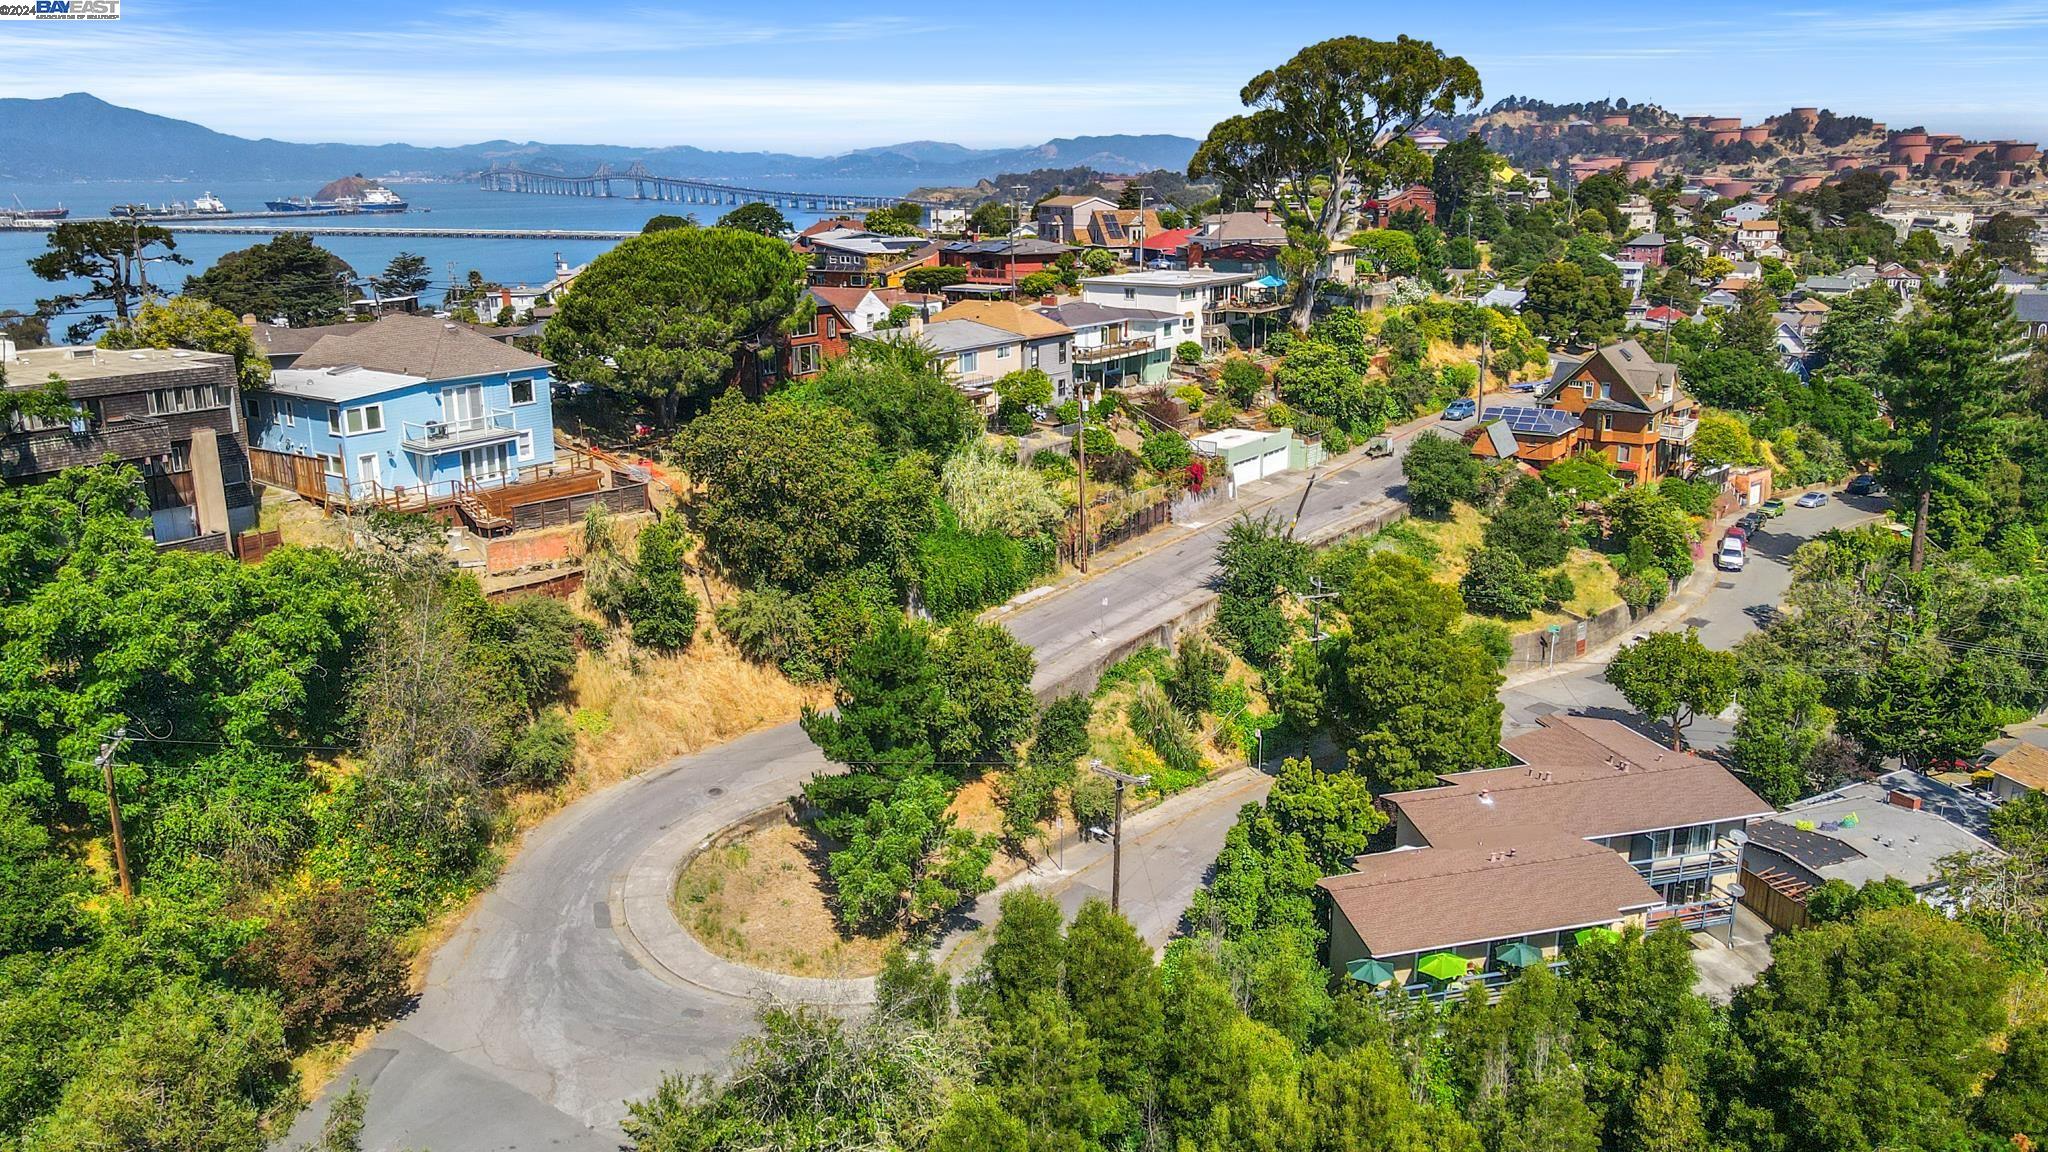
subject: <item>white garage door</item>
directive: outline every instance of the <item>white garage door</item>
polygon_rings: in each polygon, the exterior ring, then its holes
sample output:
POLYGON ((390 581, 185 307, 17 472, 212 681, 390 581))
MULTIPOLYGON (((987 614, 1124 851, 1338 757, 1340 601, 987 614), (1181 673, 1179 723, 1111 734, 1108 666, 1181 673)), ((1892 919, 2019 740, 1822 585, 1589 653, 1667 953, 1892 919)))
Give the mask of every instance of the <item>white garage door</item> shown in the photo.
POLYGON ((1262 457, 1261 475, 1269 477, 1284 472, 1288 464, 1288 452, 1286 448, 1282 448, 1266 454, 1262 457))
POLYGON ((1255 457, 1235 464, 1231 467, 1231 478, 1233 483, 1240 486, 1262 478, 1260 459, 1255 457))

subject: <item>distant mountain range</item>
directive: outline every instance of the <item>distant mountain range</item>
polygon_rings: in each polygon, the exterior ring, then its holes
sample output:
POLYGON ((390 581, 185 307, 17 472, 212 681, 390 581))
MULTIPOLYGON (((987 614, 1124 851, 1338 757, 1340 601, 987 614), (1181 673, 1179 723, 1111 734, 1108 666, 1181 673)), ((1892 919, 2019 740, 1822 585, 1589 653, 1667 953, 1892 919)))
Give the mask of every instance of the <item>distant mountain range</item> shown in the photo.
POLYGON ((607 163, 620 170, 637 161, 655 174, 741 181, 820 178, 907 179, 922 183, 971 182, 1002 172, 1086 166, 1110 173, 1184 168, 1199 142, 1173 135, 1112 135, 1054 139, 1032 148, 974 149, 946 142, 917 141, 816 158, 782 153, 711 151, 687 146, 652 148, 496 140, 461 146, 312 144, 231 136, 191 123, 114 105, 82 92, 49 99, 0 99, 0 180, 264 180, 324 181, 351 172, 376 177, 463 177, 502 163, 537 170, 581 175, 607 163))

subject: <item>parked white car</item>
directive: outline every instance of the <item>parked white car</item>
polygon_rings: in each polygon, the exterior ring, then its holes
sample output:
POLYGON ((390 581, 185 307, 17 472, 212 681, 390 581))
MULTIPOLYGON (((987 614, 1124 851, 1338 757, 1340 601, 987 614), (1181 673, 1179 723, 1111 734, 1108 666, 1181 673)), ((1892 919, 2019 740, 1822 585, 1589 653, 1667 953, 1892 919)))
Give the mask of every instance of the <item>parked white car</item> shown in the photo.
POLYGON ((1715 558, 1716 567, 1724 571, 1742 571, 1746 562, 1746 552, 1744 543, 1740 538, 1729 537, 1723 539, 1715 558))

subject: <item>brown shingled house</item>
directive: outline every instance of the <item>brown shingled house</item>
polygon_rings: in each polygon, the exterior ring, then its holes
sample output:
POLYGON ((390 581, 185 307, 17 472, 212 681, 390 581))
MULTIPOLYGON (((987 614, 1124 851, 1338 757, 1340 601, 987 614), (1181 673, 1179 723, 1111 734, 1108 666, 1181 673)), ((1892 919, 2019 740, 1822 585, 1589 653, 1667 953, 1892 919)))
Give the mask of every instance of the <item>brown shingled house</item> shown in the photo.
MULTIPOLYGON (((1540 468, 1568 456, 1592 453, 1604 454, 1613 469, 1636 481, 1651 481, 1689 469, 1699 413, 1697 402, 1685 389, 1674 364, 1657 361, 1635 340, 1624 340, 1599 349, 1581 361, 1561 361, 1549 382, 1537 391, 1537 409, 1559 415, 1554 420, 1516 420, 1513 409, 1499 409, 1517 446, 1512 454, 1540 468)), ((1474 453, 1484 456, 1500 455, 1507 441, 1495 435, 1473 437, 1474 453)), ((1494 408, 1481 415, 1482 428, 1493 421, 1494 408)))
POLYGON ((1741 871, 1742 826, 1774 810, 1718 765, 1667 749, 1614 721, 1554 715, 1539 730, 1504 741, 1514 765, 1442 776, 1441 785, 1386 795, 1396 821, 1396 849, 1357 858, 1354 872, 1320 881, 1334 904, 1329 959, 1335 970, 1369 959, 1385 970, 1380 982, 1423 994, 1444 995, 1471 977, 1498 987, 1529 963, 1563 964, 1578 937, 1589 931, 1677 922, 1694 931, 1730 922, 1735 907, 1729 888, 1741 871))

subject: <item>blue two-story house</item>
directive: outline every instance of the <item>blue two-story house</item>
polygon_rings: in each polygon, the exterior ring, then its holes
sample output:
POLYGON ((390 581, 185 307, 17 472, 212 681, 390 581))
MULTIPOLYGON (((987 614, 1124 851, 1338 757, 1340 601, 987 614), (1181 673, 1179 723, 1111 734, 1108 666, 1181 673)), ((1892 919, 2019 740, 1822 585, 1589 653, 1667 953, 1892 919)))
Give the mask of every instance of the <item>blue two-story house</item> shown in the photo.
POLYGON ((455 323, 414 315, 393 315, 319 336, 289 367, 274 370, 270 389, 246 398, 251 448, 292 457, 300 475, 318 468, 319 489, 336 498, 404 503, 450 500, 466 490, 507 485, 549 469, 555 458, 549 362, 455 323))

